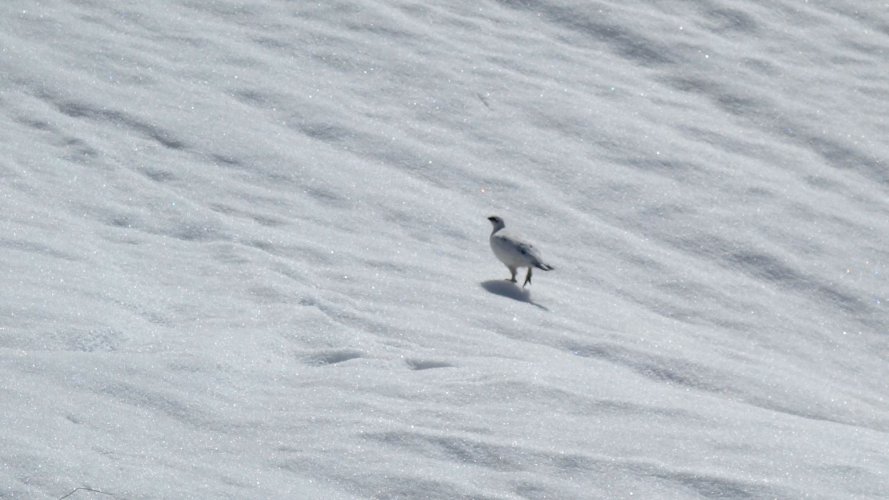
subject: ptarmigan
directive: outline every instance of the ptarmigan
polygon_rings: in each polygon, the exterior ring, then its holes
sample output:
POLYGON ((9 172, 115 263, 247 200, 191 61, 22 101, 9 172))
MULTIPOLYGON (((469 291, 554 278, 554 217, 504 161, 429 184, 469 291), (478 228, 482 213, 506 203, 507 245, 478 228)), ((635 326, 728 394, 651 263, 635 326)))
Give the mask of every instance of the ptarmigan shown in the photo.
POLYGON ((504 231, 505 224, 502 218, 497 216, 491 216, 487 218, 493 224, 493 230, 490 236, 490 245, 496 257, 507 266, 511 273, 510 281, 514 283, 518 267, 527 267, 528 271, 523 286, 531 283, 533 267, 546 271, 552 270, 554 268, 543 262, 539 252, 533 245, 504 231))

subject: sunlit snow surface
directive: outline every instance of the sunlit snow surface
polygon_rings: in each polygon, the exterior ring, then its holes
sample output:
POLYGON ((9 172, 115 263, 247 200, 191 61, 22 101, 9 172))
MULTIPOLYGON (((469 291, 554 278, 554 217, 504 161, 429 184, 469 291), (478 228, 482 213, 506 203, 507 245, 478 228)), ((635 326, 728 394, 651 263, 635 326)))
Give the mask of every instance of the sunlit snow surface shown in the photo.
POLYGON ((0 17, 0 498, 53 499, 83 487, 68 498, 887 498, 889 492, 889 6, 880 1, 816 0, 662 2, 514 1, 387 2, 3 0, 0 17), (530 289, 516 289, 487 245, 492 213, 537 244, 556 271, 536 273, 530 289))

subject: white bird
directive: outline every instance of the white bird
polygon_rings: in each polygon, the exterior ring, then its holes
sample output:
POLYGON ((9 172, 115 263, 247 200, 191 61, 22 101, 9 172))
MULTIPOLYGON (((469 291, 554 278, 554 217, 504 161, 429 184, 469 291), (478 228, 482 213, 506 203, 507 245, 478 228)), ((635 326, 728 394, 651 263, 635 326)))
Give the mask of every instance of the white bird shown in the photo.
POLYGON ((497 216, 491 216, 487 218, 493 224, 493 230, 490 236, 490 245, 496 257, 505 264, 511 273, 509 281, 516 283, 516 273, 518 267, 527 267, 528 271, 523 286, 531 283, 533 267, 546 271, 554 269, 553 267, 543 262, 539 252, 533 245, 504 231, 505 224, 502 218, 497 216))

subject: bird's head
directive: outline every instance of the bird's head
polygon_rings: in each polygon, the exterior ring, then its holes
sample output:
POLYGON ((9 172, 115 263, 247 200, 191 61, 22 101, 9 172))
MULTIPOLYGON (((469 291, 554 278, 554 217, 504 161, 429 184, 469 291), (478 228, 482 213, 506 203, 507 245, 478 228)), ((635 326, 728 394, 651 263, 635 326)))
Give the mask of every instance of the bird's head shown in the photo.
POLYGON ((496 231, 505 227, 505 224, 502 218, 498 216, 491 216, 487 219, 492 223, 494 230, 495 231, 496 231))

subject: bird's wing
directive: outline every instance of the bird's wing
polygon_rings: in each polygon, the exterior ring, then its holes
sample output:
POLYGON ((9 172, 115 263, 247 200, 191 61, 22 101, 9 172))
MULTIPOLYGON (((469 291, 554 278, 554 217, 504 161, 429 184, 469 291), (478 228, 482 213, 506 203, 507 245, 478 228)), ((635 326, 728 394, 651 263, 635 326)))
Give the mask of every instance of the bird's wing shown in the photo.
POLYGON ((515 241, 515 244, 518 251, 523 255, 531 257, 535 257, 538 256, 538 252, 536 248, 532 244, 522 241, 515 241))
POLYGON ((532 244, 519 238, 513 237, 508 237, 507 240, 515 249, 520 254, 529 261, 533 263, 541 261, 541 256, 539 250, 532 244))
POLYGON ((532 244, 521 238, 508 233, 501 233, 492 236, 492 240, 496 240, 498 247, 508 255, 507 259, 521 266, 520 262, 546 270, 553 269, 548 264, 544 263, 540 251, 532 244))

